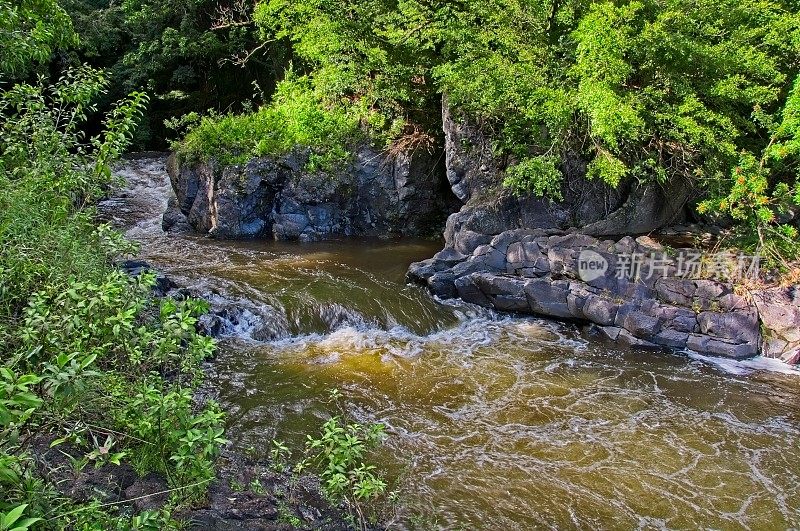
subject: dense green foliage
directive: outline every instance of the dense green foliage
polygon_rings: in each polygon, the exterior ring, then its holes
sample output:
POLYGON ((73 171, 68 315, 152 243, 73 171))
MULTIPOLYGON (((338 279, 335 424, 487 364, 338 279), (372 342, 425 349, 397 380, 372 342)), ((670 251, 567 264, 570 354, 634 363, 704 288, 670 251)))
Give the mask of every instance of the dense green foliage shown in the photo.
MULTIPOLYGON (((794 253, 795 228, 784 222, 797 210, 798 168, 795 83, 800 65, 800 16, 797 5, 786 0, 706 2, 657 0, 623 2, 502 0, 447 2, 369 0, 362 2, 260 0, 253 9, 253 19, 267 41, 284 39, 292 49, 297 67, 305 73, 304 87, 328 113, 346 113, 372 135, 397 142, 416 131, 436 135, 441 126, 439 109, 442 96, 481 125, 494 142, 496 152, 512 161, 504 183, 517 192, 559 197, 562 185, 561 161, 576 155, 588 162, 586 177, 617 186, 626 181, 657 182, 684 181, 699 191, 701 213, 738 224, 739 244, 772 256, 794 253), (744 193, 740 176, 752 190, 744 193)), ((272 123, 304 123, 306 112, 281 97, 250 117, 215 119, 188 137, 184 150, 204 155, 269 153, 288 150, 293 136, 271 131, 272 123), (279 113, 283 120, 262 119, 279 113), (254 149, 261 143, 270 149, 254 149)))
MULTIPOLYGON (((650 139, 679 142, 685 149, 709 149, 732 157, 736 153, 732 141, 754 127, 750 115, 755 105, 775 104, 796 66, 797 14, 777 2, 702 3, 675 1, 642 3, 497 1, 448 3, 370 1, 353 5, 330 2, 269 0, 257 5, 254 19, 270 34, 291 39, 296 53, 312 66, 316 86, 332 99, 356 100, 364 108, 407 118, 433 94, 446 93, 452 103, 496 124, 507 147, 524 155, 539 149, 558 155, 573 135, 587 138, 593 155, 624 156, 629 142, 638 149, 650 139)), ((631 170, 644 155, 626 158, 631 170)))
POLYGON ((175 147, 186 159, 198 159, 213 156, 223 163, 242 163, 255 156, 278 155, 288 152, 295 148, 311 150, 315 156, 312 160, 321 166, 347 157, 345 146, 358 137, 357 121, 350 117, 341 109, 325 109, 312 90, 308 78, 299 78, 290 73, 279 85, 271 103, 252 113, 239 115, 212 115, 204 117, 190 127, 188 134, 175 147))
MULTIPOLYGON (((59 494, 53 482, 32 459, 34 445, 68 446, 73 468, 130 465, 141 474, 154 471, 165 475, 174 493, 172 507, 198 499, 213 475, 214 459, 223 440, 222 416, 214 404, 199 408, 192 401, 192 390, 200 378, 199 363, 211 354, 214 342, 196 332, 195 322, 207 305, 197 301, 156 300, 152 297, 153 275, 133 279, 115 270, 112 260, 135 249, 109 227, 96 225, 94 204, 112 182, 110 165, 128 145, 135 125, 147 102, 146 94, 134 92, 113 106, 103 120, 103 132, 87 139, 83 131, 86 116, 94 110, 92 103, 110 83, 102 72, 85 66, 66 70, 56 82, 16 83, 0 91, 0 242, 0 438, 0 522, 4 529, 51 528, 105 529, 115 527, 162 527, 170 525, 169 514, 118 515, 115 505, 79 504, 59 494)), ((49 15, 55 4, 37 1, 12 27, 27 31, 34 20, 37 29, 28 33, 28 62, 48 58, 55 47, 73 41, 67 20, 49 15)), ((25 61, 4 56, 2 66, 7 78, 19 72, 25 61)))
POLYGON ((796 3, 782 0, 703 2, 680 0, 655 0, 623 2, 508 0, 449 2, 371 0, 354 4, 323 1, 261 0, 254 10, 254 18, 266 36, 287 39, 309 72, 316 92, 328 103, 357 109, 364 124, 399 133, 436 115, 440 94, 446 94, 450 104, 472 115, 495 141, 497 151, 517 162, 510 169, 505 183, 519 192, 558 196, 561 178, 560 162, 566 155, 576 154, 588 161, 587 177, 616 186, 624 180, 658 181, 686 180, 706 196, 705 213, 733 217, 751 235, 755 223, 763 233, 779 231, 792 238, 792 228, 776 226, 797 194, 796 112, 792 87, 800 68, 800 16, 796 3), (737 178, 744 173, 746 182, 766 179, 754 194, 742 194, 737 178), (761 178, 748 169, 755 158, 761 178))
POLYGON ((206 0, 128 0, 122 1, 100 0, 62 0, 61 4, 67 10, 80 37, 80 44, 72 49, 65 60, 73 64, 85 62, 95 67, 107 69, 114 82, 100 102, 101 110, 131 91, 145 89, 151 96, 151 101, 141 120, 133 139, 134 145, 140 148, 166 148, 165 136, 172 134, 162 122, 193 112, 241 110, 241 102, 261 98, 262 90, 271 93, 278 73, 282 73, 286 60, 281 43, 272 43, 248 56, 249 52, 258 47, 258 34, 253 25, 239 22, 236 7, 247 2, 206 0))
POLYGON ((67 12, 58 4, 57 0, 1 0, 0 5, 0 76, 19 77, 28 73, 36 66, 49 60, 54 49, 75 44, 77 39, 67 12))

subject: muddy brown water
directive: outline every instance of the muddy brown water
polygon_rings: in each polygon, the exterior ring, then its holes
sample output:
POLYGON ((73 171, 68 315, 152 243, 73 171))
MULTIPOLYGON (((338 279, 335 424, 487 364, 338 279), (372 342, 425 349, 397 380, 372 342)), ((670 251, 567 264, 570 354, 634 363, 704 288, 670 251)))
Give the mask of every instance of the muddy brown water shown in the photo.
POLYGON ((800 373, 761 360, 740 363, 676 354, 655 354, 618 350, 586 338, 573 326, 531 318, 513 318, 464 304, 439 302, 419 288, 403 283, 408 263, 431 256, 442 244, 428 241, 344 241, 308 244, 280 244, 272 242, 221 242, 193 235, 162 234, 159 220, 169 191, 161 157, 128 161, 117 172, 129 180, 124 192, 102 206, 142 246, 141 257, 183 282, 248 302, 253 318, 228 330, 208 379, 228 413, 228 436, 236 447, 267 456, 273 437, 297 451, 335 409, 326 396, 329 389, 340 389, 348 414, 361 422, 385 422, 390 436, 375 458, 400 489, 406 512, 398 527, 521 529, 544 527, 780 529, 800 527, 800 373), (252 330, 266 323, 273 334, 267 339, 252 330))

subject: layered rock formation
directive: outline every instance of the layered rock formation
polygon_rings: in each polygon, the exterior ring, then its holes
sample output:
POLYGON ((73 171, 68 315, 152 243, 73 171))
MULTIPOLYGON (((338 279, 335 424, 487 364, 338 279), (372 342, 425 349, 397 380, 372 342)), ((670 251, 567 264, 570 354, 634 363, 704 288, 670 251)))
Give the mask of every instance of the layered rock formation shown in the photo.
POLYGON ((586 178, 586 162, 578 155, 567 156, 561 167, 564 178, 561 192, 564 200, 556 202, 530 195, 518 197, 502 187, 503 172, 512 161, 496 157, 493 152, 491 138, 483 132, 481 125, 449 107, 445 98, 442 115, 445 143, 446 175, 454 193, 464 204, 459 212, 449 217, 445 234, 448 246, 463 251, 471 246, 476 235, 483 235, 483 243, 489 243, 486 239, 505 230, 517 228, 580 228, 583 233, 599 236, 607 236, 646 233, 670 223, 680 222, 684 217, 686 206, 694 191, 688 182, 671 182, 666 185, 655 184, 643 185, 632 179, 622 182, 616 189, 586 178))
MULTIPOLYGON (((439 229, 447 212, 452 211, 454 199, 444 180, 441 157, 422 148, 394 154, 378 152, 366 144, 356 150, 352 161, 338 172, 307 172, 308 152, 294 152, 280 158, 270 157, 256 158, 243 165, 220 166, 213 161, 194 164, 181 164, 173 154, 168 161, 168 170, 177 199, 176 206, 195 230, 223 238, 248 237, 273 237, 279 240, 313 240, 336 236, 419 235, 428 235, 439 229)), ((164 225, 167 230, 178 222, 179 216, 172 210, 165 215, 164 225)))
POLYGON ((695 278, 680 270, 683 254, 671 255, 650 238, 602 240, 583 234, 539 229, 515 229, 493 236, 489 243, 478 245, 467 256, 449 247, 432 258, 412 265, 408 274, 410 280, 423 284, 444 298, 459 297, 466 301, 503 311, 531 314, 592 324, 592 332, 629 346, 652 349, 688 349, 702 353, 738 358, 752 357, 760 353, 792 363, 797 361, 800 345, 796 324, 800 321, 800 293, 794 288, 776 288, 753 292, 737 291, 731 283, 705 278, 695 278), (596 271, 586 271, 586 264, 590 259, 604 265, 596 271), (632 268, 632 257, 652 257, 632 268))
POLYGON ((651 349, 688 349, 707 354, 741 358, 762 354, 796 364, 800 355, 800 290, 776 288, 751 293, 734 289, 732 284, 708 278, 695 278, 680 271, 681 254, 669 256, 651 239, 618 236, 643 234, 681 220, 693 192, 688 183, 670 183, 668 187, 627 182, 615 189, 585 180, 585 166, 577 157, 564 163, 563 201, 553 202, 534 197, 516 197, 501 188, 501 178, 508 161, 497 159, 479 125, 448 108, 446 101, 443 110, 447 175, 454 194, 466 204, 447 219, 444 250, 431 259, 411 265, 407 277, 445 298, 458 298, 501 311, 524 313, 591 324, 592 332, 625 345, 651 349), (657 266, 645 264, 642 269, 623 271, 623 260, 645 255, 659 256, 657 266), (582 274, 579 269, 587 256, 605 267, 602 273, 582 274))

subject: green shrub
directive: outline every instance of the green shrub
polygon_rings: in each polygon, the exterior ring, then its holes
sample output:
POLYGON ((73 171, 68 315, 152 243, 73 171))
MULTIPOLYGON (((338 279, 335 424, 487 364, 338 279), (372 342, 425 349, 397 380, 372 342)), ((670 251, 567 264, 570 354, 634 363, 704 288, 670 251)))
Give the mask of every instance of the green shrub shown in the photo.
MULTIPOLYGON (((370 453, 383 442, 386 436, 384 424, 378 423, 366 425, 349 420, 344 412, 339 391, 334 389, 329 396, 342 414, 330 418, 322 425, 319 437, 307 436, 306 458, 294 467, 296 474, 310 466, 318 472, 323 492, 332 503, 344 503, 354 524, 359 528, 380 523, 387 515, 387 511, 396 511, 396 492, 387 492, 388 485, 379 472, 377 466, 369 462, 370 453)), ((273 459, 282 466, 289 450, 279 443, 274 443, 277 450, 273 452, 273 459)))
MULTIPOLYGON (((343 506, 348 512, 348 519, 353 526, 362 529, 385 524, 398 515, 397 491, 388 492, 388 486, 377 466, 370 462, 373 452, 386 438, 385 427, 382 423, 363 424, 350 420, 344 409, 340 392, 335 389, 330 392, 330 401, 341 413, 331 417, 322 424, 318 438, 307 434, 304 459, 289 467, 292 451, 281 441, 273 440, 270 455, 273 470, 279 474, 290 469, 293 475, 299 475, 310 469, 317 473, 321 484, 322 494, 333 506, 343 506)), ((283 520, 295 524, 296 520, 284 506, 279 508, 283 520)))
POLYGON ((344 499, 351 503, 372 499, 384 494, 386 490, 386 483, 375 475, 376 466, 364 463, 365 453, 380 443, 385 435, 384 426, 380 424, 365 425, 344 422, 340 417, 336 416, 323 423, 321 437, 316 439, 309 436, 307 448, 312 455, 311 461, 319 466, 321 470, 320 476, 326 493, 335 499, 344 499))
POLYGON ((550 157, 531 157, 525 159, 509 168, 506 174, 503 184, 518 194, 532 194, 561 199, 561 190, 562 174, 556 166, 557 160, 550 157))
POLYGON ((123 517, 97 502, 81 503, 62 498, 34 464, 29 446, 34 439, 52 440, 52 446, 69 443, 83 456, 73 460, 76 468, 132 462, 140 473, 152 471, 164 473, 174 494, 171 507, 197 500, 213 476, 214 460, 223 441, 222 415, 213 403, 199 408, 192 400, 193 390, 201 375, 199 363, 213 352, 214 342, 197 334, 195 321, 208 305, 198 301, 152 300, 153 274, 134 279, 114 269, 113 260, 136 249, 107 226, 96 226, 94 204, 112 185, 111 163, 124 151, 148 97, 136 92, 117 104, 106 116, 104 132, 87 140, 81 126, 108 83, 102 72, 83 67, 67 71, 57 82, 18 83, 0 92, 0 227, 0 401, 0 524, 8 528, 125 528, 135 525, 165 528, 172 526, 168 508, 162 513, 123 517))
POLYGON ((737 222, 734 232, 735 242, 738 246, 748 251, 760 254, 767 264, 785 270, 792 269, 789 261, 800 256, 800 244, 797 227, 786 221, 800 211, 800 172, 797 165, 800 158, 800 77, 797 77, 782 109, 774 115, 765 114, 757 108, 753 117, 762 122, 768 133, 768 142, 759 155, 747 150, 741 151, 736 165, 732 168, 728 177, 716 179, 707 185, 710 197, 699 204, 700 212, 715 216, 728 216, 737 222))
POLYGON ((279 156, 296 149, 308 149, 316 156, 312 159, 318 168, 328 167, 347 158, 346 146, 358 138, 357 121, 338 108, 326 108, 316 96, 308 78, 295 76, 290 71, 278 87, 271 103, 252 113, 239 115, 210 115, 202 118, 198 124, 190 127, 185 137, 174 146, 178 153, 190 161, 213 158, 224 164, 242 163, 256 156, 279 156))

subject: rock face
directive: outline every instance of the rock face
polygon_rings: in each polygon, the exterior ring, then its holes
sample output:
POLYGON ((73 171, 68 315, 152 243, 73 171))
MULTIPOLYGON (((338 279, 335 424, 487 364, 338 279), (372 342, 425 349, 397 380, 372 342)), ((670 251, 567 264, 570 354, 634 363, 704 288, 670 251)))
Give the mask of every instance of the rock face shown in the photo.
POLYGON ((794 286, 786 288, 773 288, 754 293, 754 300, 763 324, 762 352, 764 356, 780 359, 785 362, 792 364, 800 364, 800 287, 794 286))
POLYGON ((444 98, 443 103, 443 126, 445 137, 446 175, 454 193, 465 205, 448 219, 445 235, 448 246, 462 251, 471 245, 472 234, 496 235, 505 230, 519 228, 562 228, 581 227, 584 233, 601 236, 647 233, 666 224, 682 220, 686 205, 693 192, 688 183, 672 182, 665 186, 657 184, 641 185, 631 179, 614 188, 586 179, 586 162, 576 155, 566 157, 561 168, 564 178, 562 189, 563 201, 555 202, 532 196, 519 197, 502 188, 503 171, 512 162, 493 155, 490 138, 483 132, 480 124, 451 108, 444 98))
POLYGON ((731 284, 711 279, 688 278, 680 273, 683 255, 672 256, 648 237, 600 240, 589 235, 542 229, 517 229, 503 232, 495 236, 479 235, 471 237, 472 245, 445 249, 431 259, 413 264, 408 273, 409 280, 426 285, 435 293, 446 298, 459 297, 466 301, 503 311, 530 314, 591 324, 592 333, 628 346, 647 349, 689 349, 697 352, 740 359, 762 354, 792 363, 798 360, 800 349, 800 291, 795 288, 777 288, 755 292, 749 298, 736 293, 731 284))
MULTIPOLYGON (((336 173, 310 172, 306 170, 308 152, 295 152, 279 158, 267 157, 254 159, 246 164, 221 167, 213 162, 181 165, 174 155, 170 157, 167 167, 177 199, 177 207, 195 230, 223 238, 271 236, 279 240, 312 240, 335 236, 372 235, 428 235, 439 229, 446 213, 454 210, 455 199, 444 181, 440 157, 423 149, 395 154, 380 153, 365 144, 356 150, 352 163, 336 173)), ((164 227, 178 226, 174 208, 165 214, 164 227)))
POLYGON ((561 169, 564 176, 563 201, 553 202, 533 197, 516 197, 501 188, 501 179, 509 161, 497 159, 480 124, 451 109, 445 99, 443 109, 447 177, 454 193, 465 205, 446 220, 445 248, 432 259, 411 265, 407 279, 427 286, 434 293, 445 298, 458 298, 501 311, 525 313, 590 324, 594 334, 633 347, 651 349, 684 349, 733 358, 746 358, 762 353, 794 364, 800 357, 800 290, 776 288, 748 294, 737 293, 731 284, 695 275, 677 274, 685 256, 669 256, 650 238, 618 237, 646 233, 682 219, 693 189, 686 183, 674 182, 667 187, 626 182, 616 189, 585 180, 586 167, 579 157, 568 157, 561 169), (633 268, 634 257, 656 257, 633 268))

